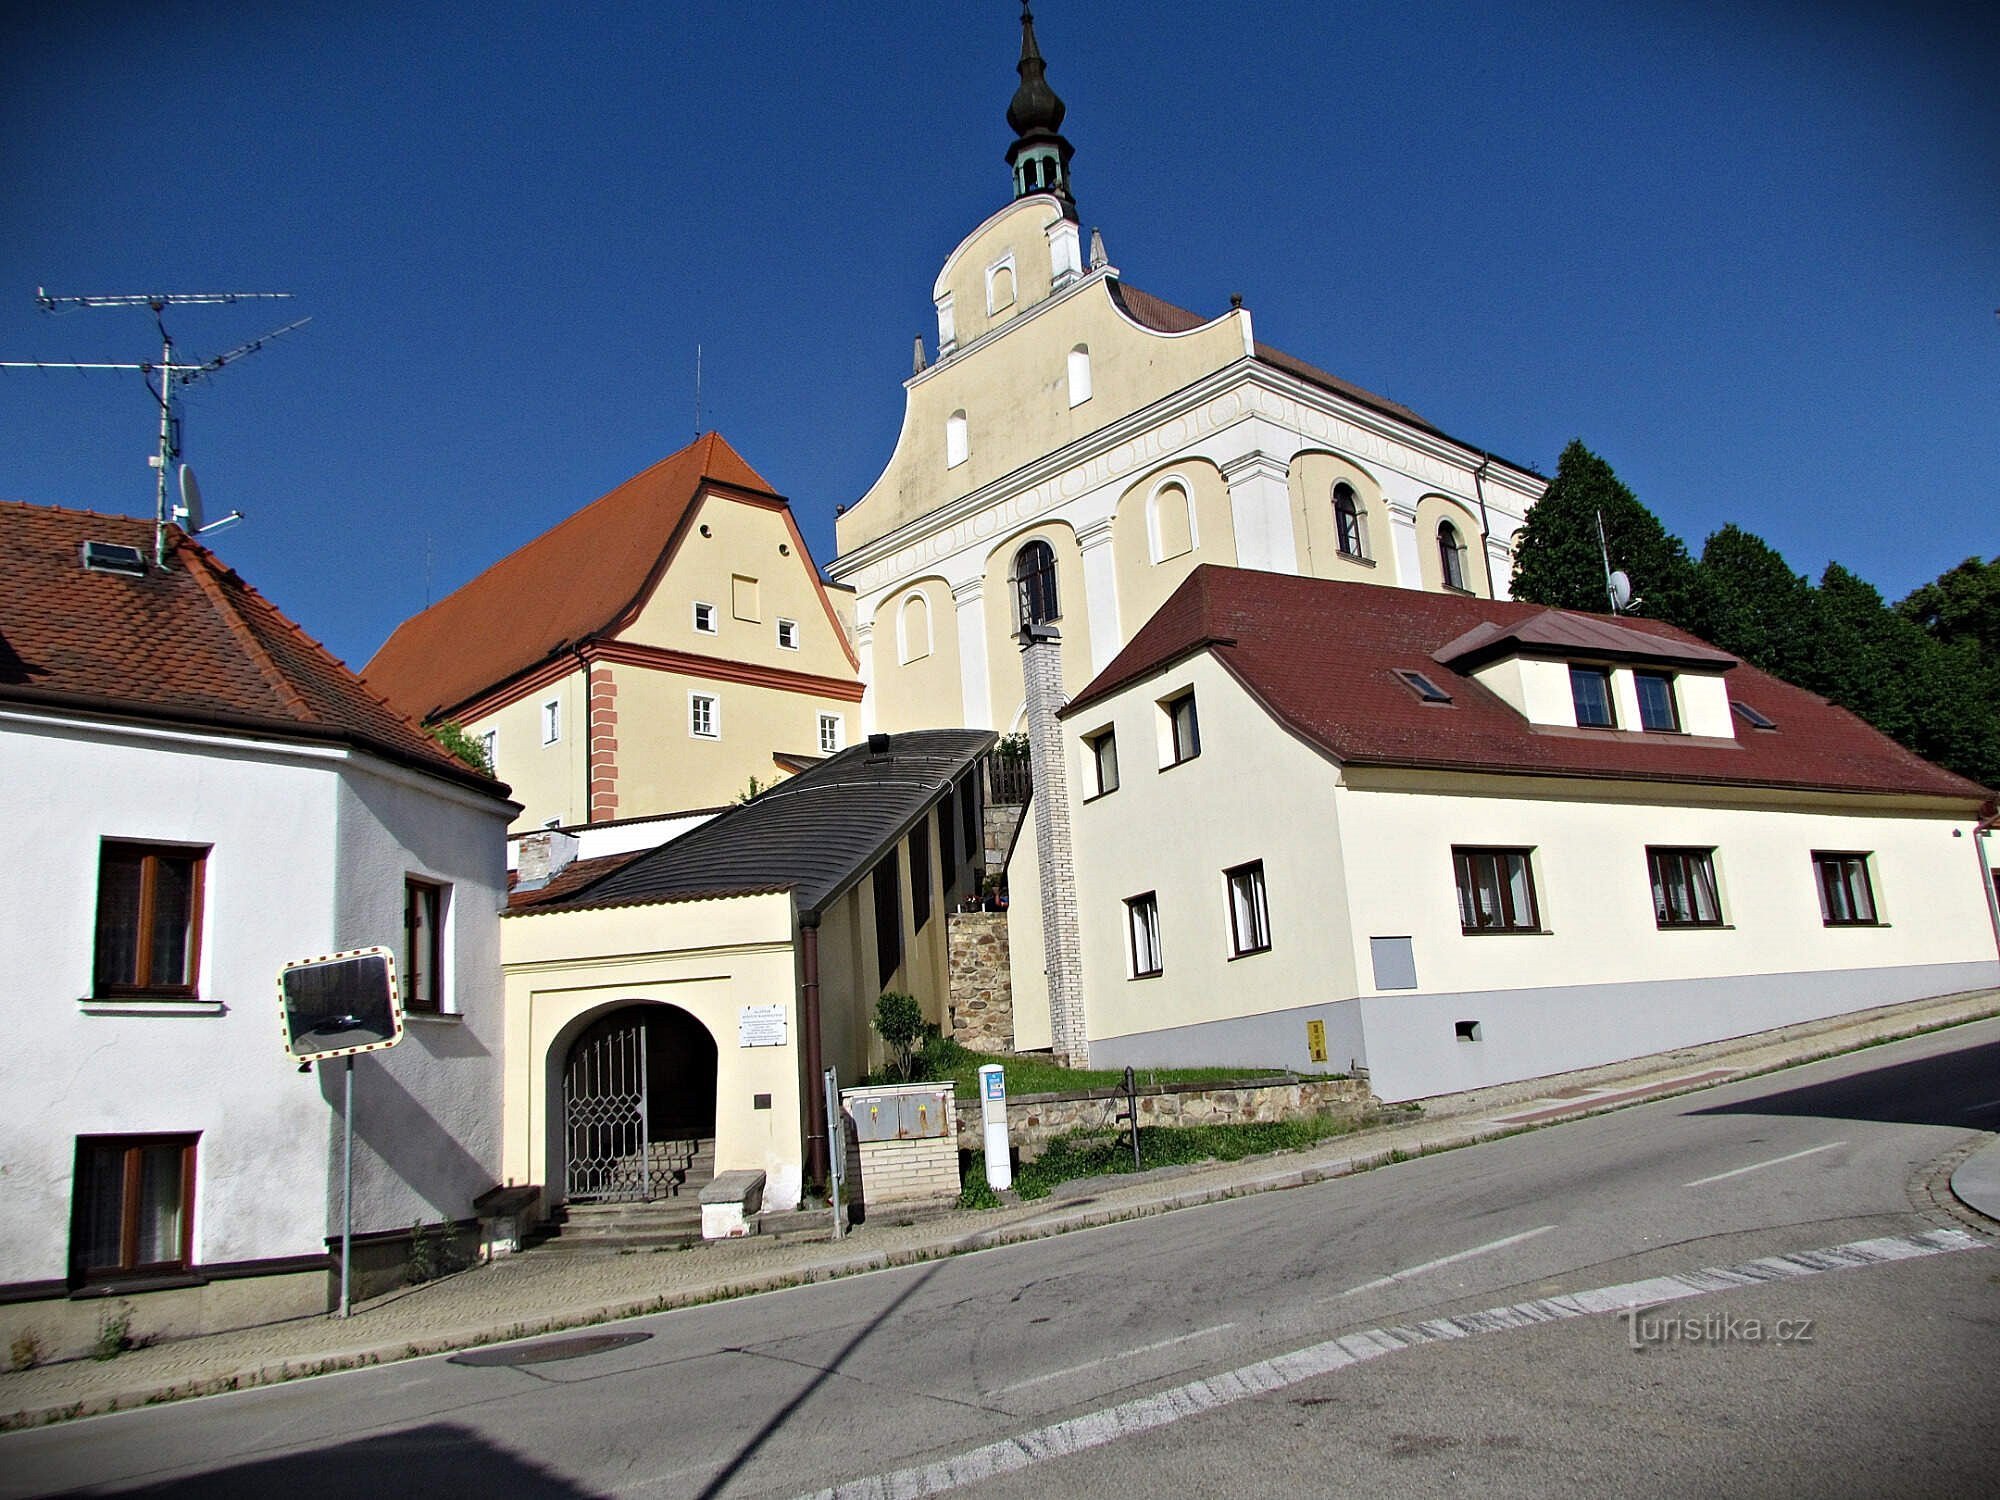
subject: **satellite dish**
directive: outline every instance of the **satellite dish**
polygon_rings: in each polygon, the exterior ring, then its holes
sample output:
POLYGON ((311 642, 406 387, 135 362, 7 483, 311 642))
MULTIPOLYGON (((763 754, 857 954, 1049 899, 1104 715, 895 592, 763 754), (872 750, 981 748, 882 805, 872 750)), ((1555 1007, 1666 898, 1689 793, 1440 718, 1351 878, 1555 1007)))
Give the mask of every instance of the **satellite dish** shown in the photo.
POLYGON ((193 470, 190 465, 182 464, 179 475, 180 504, 174 509, 174 516, 189 535, 198 535, 204 527, 202 495, 193 470))
POLYGON ((1608 579, 1609 594, 1614 613, 1629 608, 1633 601, 1632 586, 1628 575, 1622 569, 1610 573, 1608 579))

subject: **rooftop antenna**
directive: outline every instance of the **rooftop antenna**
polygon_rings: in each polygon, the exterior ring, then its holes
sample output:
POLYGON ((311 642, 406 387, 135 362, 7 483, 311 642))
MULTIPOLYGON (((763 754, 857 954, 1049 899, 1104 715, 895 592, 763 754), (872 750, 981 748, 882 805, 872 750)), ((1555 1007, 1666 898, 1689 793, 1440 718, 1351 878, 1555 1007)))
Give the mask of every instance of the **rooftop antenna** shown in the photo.
MULTIPOLYGON (((164 310, 171 306, 231 304, 240 302, 290 299, 292 293, 174 293, 55 296, 38 287, 35 301, 42 310, 51 314, 87 308, 147 308, 153 313, 163 349, 158 362, 118 363, 0 361, 0 369, 97 370, 141 373, 160 410, 158 448, 148 462, 156 471, 155 566, 164 569, 166 562, 166 529, 170 519, 190 519, 190 535, 206 529, 201 519, 199 489, 183 470, 181 503, 169 509, 169 476, 180 451, 176 391, 262 348, 268 341, 303 326, 310 318, 301 318, 211 358, 196 361, 175 359, 173 339, 164 326, 164 310)), ((216 527, 241 517, 239 511, 215 523, 216 527)))
POLYGON ((1596 513, 1596 524, 1605 574, 1606 586, 1611 612, 1615 615, 1623 613, 1635 604, 1629 575, 1621 570, 1613 570, 1610 565, 1604 525, 1601 510, 1596 513))
POLYGON ((695 377, 695 437, 699 439, 702 429, 702 346, 698 341, 695 377))

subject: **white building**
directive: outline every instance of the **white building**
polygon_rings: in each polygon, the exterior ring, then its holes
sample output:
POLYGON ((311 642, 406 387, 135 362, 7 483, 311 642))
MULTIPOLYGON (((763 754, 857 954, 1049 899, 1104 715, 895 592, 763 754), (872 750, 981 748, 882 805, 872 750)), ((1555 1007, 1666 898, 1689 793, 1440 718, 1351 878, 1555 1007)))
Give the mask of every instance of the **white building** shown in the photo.
POLYGON ((396 949, 409 1020, 402 1043, 355 1062, 354 1229, 371 1265, 398 1261, 416 1224, 464 1226, 498 1176, 501 1040, 498 914, 505 900, 506 788, 449 757, 206 550, 173 531, 165 568, 153 567, 153 526, 131 518, 0 504, 0 776, 14 856, 0 865, 0 940, 11 980, 10 1043, 0 1051, 0 1332, 31 1333, 50 1354, 90 1343, 107 1310, 129 1308, 135 1337, 238 1325, 327 1308, 339 1211, 339 1065, 302 1074, 284 1053, 276 977, 285 962, 378 943, 396 949))
MULTIPOLYGON (((1401 1100, 1548 1074, 1885 1004, 2000 984, 2000 918, 1982 821, 1994 816, 1994 793, 1918 758, 1850 714, 1659 623, 1240 570, 1200 568, 1059 717, 1070 826, 1083 1029, 1092 1066, 1214 1064, 1367 1069, 1379 1096, 1401 1100)), ((1016 1047, 1055 1041, 1041 919, 1045 904, 1031 840, 1022 838, 1010 869, 1016 1047)))

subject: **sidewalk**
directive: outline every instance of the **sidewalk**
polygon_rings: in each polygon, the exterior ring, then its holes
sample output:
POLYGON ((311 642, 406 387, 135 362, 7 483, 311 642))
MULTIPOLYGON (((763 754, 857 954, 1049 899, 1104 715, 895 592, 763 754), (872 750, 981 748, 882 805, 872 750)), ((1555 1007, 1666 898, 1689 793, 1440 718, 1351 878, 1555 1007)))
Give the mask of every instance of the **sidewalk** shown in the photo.
MULTIPOLYGON (((140 1348, 105 1362, 78 1360, 0 1375, 0 1429, 21 1427, 452 1350, 1019 1242, 1258 1192, 1322 1181, 1401 1159, 1694 1089, 2000 1013, 2000 989, 1901 1005, 1524 1083, 1427 1100, 1422 1114, 1297 1152, 1069 1183, 1046 1200, 901 1224, 869 1222, 841 1240, 724 1240, 682 1250, 586 1259, 527 1252, 357 1305, 351 1318, 319 1316, 140 1348)), ((2000 1141, 1958 1169, 1989 1197, 1970 1206, 2000 1217, 2000 1141)))

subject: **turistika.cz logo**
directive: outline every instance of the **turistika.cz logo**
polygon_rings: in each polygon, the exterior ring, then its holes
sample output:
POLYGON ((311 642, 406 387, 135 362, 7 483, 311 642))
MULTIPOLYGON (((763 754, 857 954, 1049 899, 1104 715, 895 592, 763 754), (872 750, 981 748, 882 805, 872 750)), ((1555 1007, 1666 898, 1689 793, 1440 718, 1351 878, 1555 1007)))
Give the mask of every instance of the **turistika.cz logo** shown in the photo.
POLYGON ((1808 1318, 1763 1318, 1730 1313, 1709 1313, 1696 1316, 1661 1312, 1644 1308, 1629 1308, 1617 1315, 1626 1322, 1628 1347, 1638 1352, 1654 1346, 1686 1345, 1757 1344, 1809 1344, 1815 1342, 1816 1320, 1808 1318))

